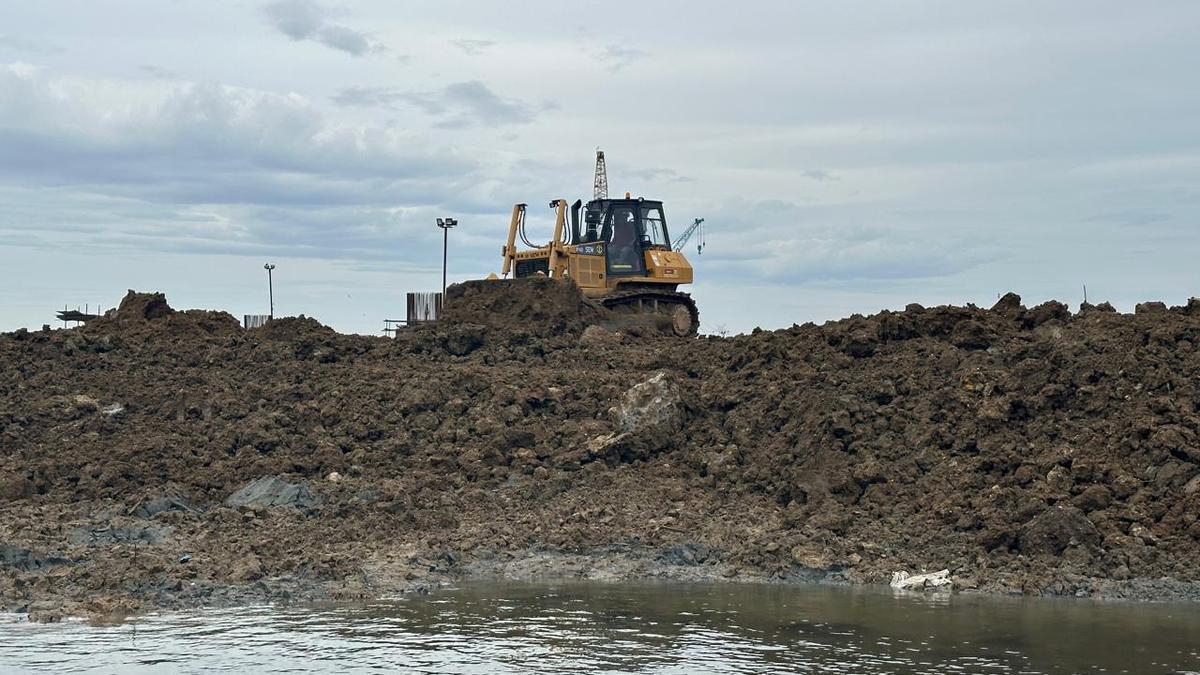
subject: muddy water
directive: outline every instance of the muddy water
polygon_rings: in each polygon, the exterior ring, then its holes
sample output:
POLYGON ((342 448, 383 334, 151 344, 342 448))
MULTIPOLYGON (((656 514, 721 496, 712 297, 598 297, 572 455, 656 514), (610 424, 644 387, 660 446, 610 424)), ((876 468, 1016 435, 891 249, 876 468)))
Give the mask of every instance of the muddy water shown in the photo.
POLYGON ((716 673, 1160 673, 1200 671, 1200 605, 1103 604, 1078 600, 897 596, 879 589, 731 585, 701 586, 475 583, 429 595, 354 606, 240 608, 151 616, 117 626, 93 627, 78 623, 42 625, 14 622, 0 624, 0 672, 47 670, 81 672, 229 672, 382 671, 454 673, 595 672, 716 673))

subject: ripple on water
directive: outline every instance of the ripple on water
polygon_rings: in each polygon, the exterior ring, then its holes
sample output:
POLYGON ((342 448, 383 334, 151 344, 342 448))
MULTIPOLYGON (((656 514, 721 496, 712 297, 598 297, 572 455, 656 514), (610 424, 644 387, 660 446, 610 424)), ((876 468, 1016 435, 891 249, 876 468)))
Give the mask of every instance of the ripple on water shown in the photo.
POLYGON ((932 601, 871 589, 733 585, 713 585, 470 584, 433 595, 366 604, 311 607, 253 607, 148 616, 120 626, 92 627, 76 622, 45 626, 11 621, 0 625, 0 671, 123 672, 286 672, 399 670, 434 673, 584 673, 588 672, 725 673, 796 672, 829 673, 1162 673, 1200 669, 1196 635, 1200 635, 1200 608, 1184 605, 1143 605, 957 596, 932 601))

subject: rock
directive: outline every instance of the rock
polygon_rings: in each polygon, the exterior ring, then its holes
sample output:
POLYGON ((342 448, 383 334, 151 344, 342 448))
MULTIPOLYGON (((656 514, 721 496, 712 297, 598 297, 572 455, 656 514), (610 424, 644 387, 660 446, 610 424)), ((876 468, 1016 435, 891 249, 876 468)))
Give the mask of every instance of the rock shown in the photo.
POLYGON ((890 584, 892 588, 903 590, 916 590, 949 589, 953 584, 948 568, 939 571, 925 574, 910 575, 904 571, 897 571, 891 576, 890 584))
POLYGON ((1060 302, 1052 300, 1041 304, 1031 309, 1025 314, 1024 323, 1027 328, 1035 328, 1052 320, 1065 321, 1070 317, 1070 310, 1065 304, 1060 302))
POLYGON ((151 320, 160 318, 174 313, 173 309, 168 305, 164 293, 139 293, 131 289, 122 300, 115 314, 116 320, 122 322, 151 320))
POLYGON ((232 567, 228 572, 229 578, 242 582, 250 582, 261 578, 265 575, 261 560, 255 554, 251 553, 233 563, 232 567))
POLYGON ((150 518, 160 513, 173 511, 190 512, 198 512, 181 497, 168 495, 151 500, 141 502, 128 511, 129 515, 141 518, 150 518))
POLYGON ((825 570, 832 567, 832 562, 823 547, 816 544, 803 544, 795 546, 789 553, 794 563, 802 567, 820 570, 825 570))
POLYGON ((99 401, 92 397, 85 395, 77 395, 72 398, 72 403, 75 409, 84 412, 95 412, 99 406, 99 401))
POLYGON ((1090 486, 1072 500, 1073 505, 1085 512, 1089 512, 1099 510, 1106 508, 1110 505, 1112 497, 1111 491, 1107 487, 1097 484, 1090 486))
POLYGON ((598 347, 608 345, 620 344, 624 338, 621 333, 608 330, 598 325, 590 325, 582 331, 579 342, 581 346, 588 347, 598 347))
POLYGON ((973 350, 980 349, 985 349, 991 346, 996 337, 993 331, 979 321, 973 319, 969 319, 956 323, 951 333, 950 340, 953 345, 960 348, 973 350))
POLYGON ((1012 292, 1008 292, 1001 297, 992 307, 990 311, 1011 316, 1017 316, 1026 309, 1021 303, 1021 296, 1012 292))
POLYGON ((265 476, 246 485, 225 499, 224 505, 233 508, 248 506, 312 508, 321 503, 305 483, 290 483, 275 476, 265 476))
POLYGON ((342 475, 335 471, 331 472, 325 477, 327 481, 335 483, 342 481, 342 475))
POLYGON ((464 356, 483 346, 485 342, 486 327, 476 324, 465 323, 452 326, 449 330, 446 339, 446 349, 451 355, 464 356))
POLYGON ((686 566, 692 566, 702 564, 711 559, 715 559, 714 551, 703 544, 689 542, 664 549, 659 555, 659 559, 668 564, 686 566))
POLYGON ((920 333, 914 319, 906 313, 902 314, 889 312, 881 313, 877 325, 877 335, 879 340, 885 342, 892 342, 906 340, 919 337, 920 333))
POLYGON ((69 536, 71 543, 90 547, 123 544, 138 544, 155 545, 161 543, 174 532, 174 528, 157 525, 129 526, 114 527, 101 525, 99 526, 85 526, 74 529, 69 536))
POLYGON ((872 356, 875 352, 877 347, 878 339, 876 335, 863 330, 851 333, 842 343, 841 350, 848 355, 855 358, 864 358, 872 356))
POLYGON ((1139 303, 1135 305, 1135 314, 1143 314, 1165 312, 1167 311, 1167 306, 1162 301, 1153 301, 1149 302, 1139 303))
POLYGON ((41 557, 26 549, 16 547, 8 544, 0 543, 0 567, 7 567, 22 571, 38 571, 59 565, 68 564, 68 560, 58 557, 41 557))
POLYGON ((1157 537, 1147 528, 1139 523, 1134 523, 1130 529, 1130 535, 1141 541, 1144 545, 1151 546, 1157 545, 1158 541, 1157 537))
POLYGON ((622 397, 617 406, 609 410, 613 420, 623 432, 632 433, 642 431, 652 427, 677 428, 681 422, 682 412, 682 402, 677 383, 664 372, 660 372, 649 379, 630 388, 622 397))
POLYGON ((33 494, 33 484, 26 478, 21 475, 0 473, 0 501, 11 501, 25 498, 33 494))
POLYGON ((1101 534, 1083 512, 1073 506, 1056 506, 1041 513, 1029 521, 1018 533, 1017 545, 1020 552, 1028 554, 1045 554, 1058 555, 1071 546, 1090 546, 1098 544, 1101 539, 1101 534))
POLYGON ((1184 486, 1183 490, 1185 494, 1190 495, 1200 492, 1200 475, 1197 475, 1189 480, 1184 486))

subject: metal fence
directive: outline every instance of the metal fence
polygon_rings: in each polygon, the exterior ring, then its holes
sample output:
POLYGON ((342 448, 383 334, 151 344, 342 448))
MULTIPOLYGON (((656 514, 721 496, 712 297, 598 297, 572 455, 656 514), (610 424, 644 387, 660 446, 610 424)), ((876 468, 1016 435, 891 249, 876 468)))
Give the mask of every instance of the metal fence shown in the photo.
POLYGON ((247 329, 261 327, 265 325, 271 319, 270 315, 244 315, 243 323, 243 327, 247 329))
POLYGON ((408 292, 406 296, 406 319, 384 319, 385 326, 383 330, 385 334, 397 334, 405 327, 425 323, 431 323, 437 321, 440 315, 442 296, 441 292, 408 292))
POLYGON ((409 326, 419 323, 436 321, 439 317, 442 300, 442 292, 408 292, 406 300, 406 322, 409 326))

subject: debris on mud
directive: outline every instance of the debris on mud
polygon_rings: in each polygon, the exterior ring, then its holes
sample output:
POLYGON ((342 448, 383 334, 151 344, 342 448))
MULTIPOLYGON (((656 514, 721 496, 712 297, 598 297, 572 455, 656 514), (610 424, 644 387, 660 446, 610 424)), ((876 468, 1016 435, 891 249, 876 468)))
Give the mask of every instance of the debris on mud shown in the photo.
POLYGON ((949 590, 953 584, 948 568, 935 572, 911 575, 905 571, 898 571, 893 573, 890 583, 891 588, 902 590, 949 590))
POLYGON ((492 280, 451 287, 445 322, 402 332, 396 339, 341 335, 309 318, 281 319, 247 331, 225 312, 173 310, 160 294, 129 293, 120 307, 78 329, 0 334, 0 606, 50 620, 66 614, 308 598, 366 598, 481 572, 724 579, 828 580, 886 584, 895 570, 947 569, 960 590, 1200 600, 1200 305, 1144 304, 1132 315, 1089 304, 1073 315, 1061 302, 1027 308, 1012 294, 991 307, 920 307, 728 338, 642 338, 601 328, 566 284, 539 296, 537 304, 505 297, 492 280), (456 294, 478 296, 456 309, 456 294))
POLYGON ((310 508, 316 506, 319 502, 305 483, 290 483, 276 476, 265 476, 246 485, 232 494, 224 501, 224 505, 232 508, 245 507, 285 507, 310 508))

